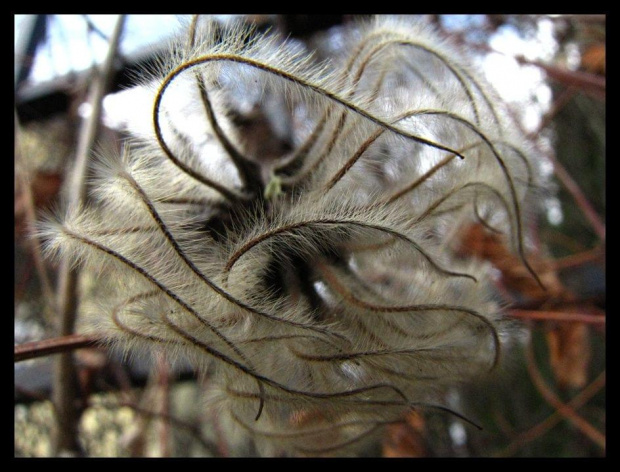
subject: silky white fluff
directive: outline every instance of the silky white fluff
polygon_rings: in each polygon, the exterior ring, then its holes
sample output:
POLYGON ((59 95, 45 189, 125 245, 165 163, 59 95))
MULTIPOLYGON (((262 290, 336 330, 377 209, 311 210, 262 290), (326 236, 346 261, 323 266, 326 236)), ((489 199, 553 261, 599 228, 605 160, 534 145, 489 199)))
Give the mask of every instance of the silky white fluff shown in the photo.
POLYGON ((211 376, 209 406, 254 441, 264 455, 349 455, 412 407, 443 409, 441 393, 445 388, 471 380, 497 366, 500 353, 501 316, 489 293, 486 266, 454 255, 453 237, 463 225, 480 222, 502 233, 523 257, 522 201, 536 183, 536 169, 524 137, 516 134, 498 98, 460 50, 454 49, 429 26, 406 18, 378 17, 346 32, 343 53, 336 61, 317 64, 300 44, 236 24, 229 26, 201 19, 176 41, 154 69, 146 73, 140 84, 153 96, 152 133, 137 132, 119 154, 104 150, 95 161, 91 204, 48 217, 39 230, 50 256, 66 257, 99 273, 107 295, 84 318, 84 325, 112 345, 131 353, 165 349, 170 359, 181 358, 211 376), (243 111, 244 93, 253 104, 276 93, 287 98, 282 118, 292 120, 294 150, 273 161, 246 155, 247 145, 232 118, 243 111), (270 187, 266 200, 255 190, 270 187), (243 179, 249 175, 259 183, 255 187, 243 179))

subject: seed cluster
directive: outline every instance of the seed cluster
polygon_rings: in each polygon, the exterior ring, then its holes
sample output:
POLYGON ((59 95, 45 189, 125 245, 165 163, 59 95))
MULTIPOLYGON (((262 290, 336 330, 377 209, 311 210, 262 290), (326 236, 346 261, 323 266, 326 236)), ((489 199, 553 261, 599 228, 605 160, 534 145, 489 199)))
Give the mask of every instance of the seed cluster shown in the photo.
POLYGON ((156 68, 139 85, 153 93, 152 131, 136 133, 119 152, 103 151, 96 161, 91 203, 48 219, 41 227, 50 254, 61 254, 98 271, 109 290, 86 324, 105 340, 128 351, 165 350, 169 359, 183 358, 209 376, 214 387, 209 406, 253 439, 264 455, 346 455, 412 408, 430 408, 461 416, 441 403, 443 389, 482 375, 497 365, 501 352, 500 315, 489 294, 487 269, 478 262, 460 258, 454 253, 462 227, 475 222, 505 235, 526 266, 521 208, 536 174, 524 138, 515 134, 498 98, 460 52, 453 49, 428 26, 409 19, 378 17, 345 33, 342 56, 318 65, 299 44, 237 24, 225 25, 197 16, 156 68), (279 155, 257 155, 239 123, 250 103, 268 118, 266 142, 285 128, 289 133, 279 155))

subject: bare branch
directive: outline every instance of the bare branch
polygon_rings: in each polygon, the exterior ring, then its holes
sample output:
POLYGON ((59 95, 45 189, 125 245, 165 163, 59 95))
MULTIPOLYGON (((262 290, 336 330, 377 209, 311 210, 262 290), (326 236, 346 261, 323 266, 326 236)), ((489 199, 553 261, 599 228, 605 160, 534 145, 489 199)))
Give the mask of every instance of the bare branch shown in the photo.
POLYGON ((76 334, 20 344, 15 346, 14 353, 14 358, 15 362, 19 362, 36 358, 60 353, 64 353, 72 351, 76 349, 96 347, 98 342, 97 338, 91 336, 76 334))

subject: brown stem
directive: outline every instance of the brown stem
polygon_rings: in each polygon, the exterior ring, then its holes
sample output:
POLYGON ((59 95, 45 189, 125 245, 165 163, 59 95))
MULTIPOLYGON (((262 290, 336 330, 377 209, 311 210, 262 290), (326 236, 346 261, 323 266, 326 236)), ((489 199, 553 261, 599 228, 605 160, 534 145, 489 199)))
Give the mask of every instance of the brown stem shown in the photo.
POLYGON ((530 60, 521 55, 515 55, 496 50, 487 44, 466 42, 468 46, 482 51, 488 53, 493 53, 514 58, 520 65, 531 65, 539 68, 545 72, 550 79, 563 84, 569 87, 575 87, 586 93, 591 95, 596 98, 603 100, 605 99, 606 83, 605 77, 595 74, 579 71, 573 71, 549 65, 537 60, 530 60))
POLYGON ((69 335, 37 341, 29 342, 21 344, 15 346, 14 351, 14 361, 18 362, 60 353, 64 353, 83 348, 91 348, 97 346, 98 339, 92 336, 76 334, 69 335))
POLYGON ((548 263, 550 270, 558 271, 571 268, 585 264, 598 261, 604 258, 605 254, 605 248, 601 245, 592 249, 567 256, 551 261, 548 263))
POLYGON ((543 117, 539 125, 536 130, 532 132, 529 136, 533 138, 539 135, 553 120, 556 116, 570 101, 577 93, 577 89, 570 87, 564 90, 562 94, 557 97, 549 110, 543 117))
POLYGON ((576 87, 599 98, 604 98, 606 89, 606 78, 600 75, 579 71, 573 71, 548 65, 536 60, 529 60, 522 56, 516 56, 516 60, 521 64, 534 65, 543 70, 547 75, 551 79, 571 87, 576 87))
MULTIPOLYGON (((581 189, 561 163, 557 159, 554 152, 543 152, 553 165, 555 174, 560 181, 571 195, 579 207, 597 235, 604 243, 605 240, 605 224, 603 220, 594 209, 592 205, 581 189)), ((566 102, 572 98, 574 89, 569 87, 556 101, 553 108, 549 113, 552 118, 566 102)), ((544 125, 548 124, 549 120, 545 118, 539 129, 529 134, 530 137, 536 137, 544 125)), ((519 120, 515 120, 523 132, 525 132, 522 125, 519 120)), ((542 152, 541 148, 535 140, 534 144, 538 150, 542 152)))

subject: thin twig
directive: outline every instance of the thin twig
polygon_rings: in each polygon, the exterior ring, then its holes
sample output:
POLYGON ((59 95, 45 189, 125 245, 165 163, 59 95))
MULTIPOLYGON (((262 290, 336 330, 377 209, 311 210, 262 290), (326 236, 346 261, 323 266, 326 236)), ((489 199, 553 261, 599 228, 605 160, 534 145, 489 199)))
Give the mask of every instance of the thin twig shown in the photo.
POLYGON ((568 14, 554 15, 542 14, 544 15, 537 15, 547 20, 554 21, 565 21, 567 20, 587 24, 605 24, 606 20, 606 14, 568 14))
POLYGON ((97 342, 96 338, 89 336, 76 334, 25 343, 14 346, 14 362, 20 362, 26 360, 42 357, 54 354, 70 352, 76 349, 85 348, 91 348, 96 346, 97 342))
MULTIPOLYGON (((557 177, 571 194, 601 240, 605 242, 605 224, 595 210, 581 189, 566 170, 559 162, 553 152, 548 152, 547 156, 554 166, 554 172, 557 177)), ((555 101, 550 111, 546 114, 537 130, 529 134, 529 138, 535 138, 552 120, 559 111, 572 99, 576 92, 576 87, 569 87, 555 101)))
POLYGON ((19 279, 15 279, 14 298, 16 302, 21 301, 27 288, 27 285, 32 275, 32 268, 34 264, 32 258, 27 258, 23 263, 22 274, 19 279))
POLYGON ((82 17, 86 23, 89 32, 92 32, 96 34, 102 39, 108 42, 110 41, 110 40, 109 36, 104 33, 98 26, 94 24, 87 14, 81 14, 82 17))
MULTIPOLYGON (((544 420, 531 428, 515 437, 507 447, 495 455, 498 457, 504 457, 511 456, 520 448, 539 437, 547 432, 563 419, 563 415, 556 411, 544 420)), ((594 381, 566 404, 571 408, 577 410, 587 403, 590 399, 604 387, 606 382, 606 374, 604 370, 594 381)))
POLYGON ((577 413, 573 407, 561 401, 552 389, 548 386, 538 368, 536 362, 532 340, 529 341, 526 351, 528 371, 533 382, 540 393, 547 402, 556 409, 559 414, 570 422, 592 441, 604 450, 605 448, 605 435, 599 431, 577 413))
POLYGON ((572 313, 548 311, 514 309, 509 311, 509 316, 517 318, 532 320, 558 321, 563 322, 576 322, 590 324, 599 324, 604 325, 606 322, 606 317, 599 315, 580 313, 572 313))
POLYGON ((600 245, 587 251, 584 251, 551 261, 547 264, 551 270, 558 271, 578 266, 603 259, 605 254, 604 246, 600 245))
POLYGON ((546 112, 536 130, 530 133, 529 137, 533 138, 539 135, 553 120, 556 116, 572 99, 576 95, 578 90, 574 87, 568 87, 555 99, 550 109, 546 112))
MULTIPOLYGON (((112 75, 114 62, 125 20, 125 15, 119 15, 110 43, 108 53, 98 76, 93 80, 89 102, 92 108, 91 115, 85 123, 80 133, 73 170, 68 184, 67 193, 69 205, 79 205, 85 194, 85 173, 89 156, 98 132, 102 111, 102 101, 112 75)), ((53 397, 58 427, 55 449, 58 454, 67 451, 72 454, 81 452, 77 435, 78 412, 74 401, 77 393, 76 374, 71 353, 63 353, 56 361, 54 368, 53 397)), ((57 298, 59 319, 59 335, 64 336, 73 334, 75 324, 77 304, 77 271, 71 268, 69 259, 62 259, 58 276, 59 281, 57 298)))
POLYGON ((597 74, 580 71, 574 71, 545 64, 540 61, 530 60, 518 54, 515 58, 519 64, 533 65, 543 70, 550 79, 570 87, 577 87, 582 91, 590 94, 597 98, 605 100, 606 78, 597 74))
POLYGON ((601 241, 605 242, 605 224, 602 219, 595 210, 577 183, 573 179, 565 168, 558 160, 553 152, 547 152, 546 156, 551 162, 554 168, 554 172, 557 177, 562 183, 571 195, 586 218, 590 223, 593 229, 601 241))
POLYGON ((569 87, 574 87, 600 100, 605 100, 606 84, 606 77, 599 75, 581 71, 573 71, 565 68, 561 68, 546 64, 540 61, 528 59, 522 55, 516 55, 500 51, 487 44, 466 41, 463 36, 455 38, 468 47, 482 51, 488 54, 494 53, 514 59, 521 65, 528 65, 537 67, 545 72, 548 78, 569 87))

